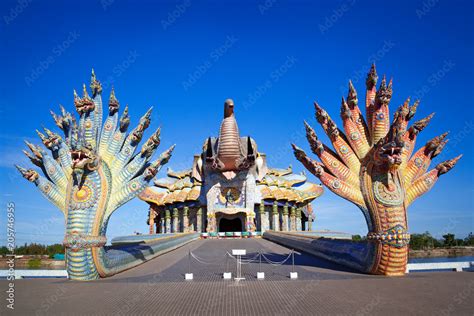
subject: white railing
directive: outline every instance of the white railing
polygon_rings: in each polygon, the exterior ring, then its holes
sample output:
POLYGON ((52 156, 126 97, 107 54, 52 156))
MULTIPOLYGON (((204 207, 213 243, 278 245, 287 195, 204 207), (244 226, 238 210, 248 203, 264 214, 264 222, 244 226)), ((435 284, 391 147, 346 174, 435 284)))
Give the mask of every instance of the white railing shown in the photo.
POLYGON ((474 262, 434 262, 430 263, 408 263, 406 273, 413 271, 426 270, 450 270, 458 272, 462 272, 464 268, 465 269, 474 269, 474 262))
MULTIPOLYGON (((15 275, 15 279, 28 278, 68 278, 68 275, 66 270, 28 270, 26 269, 22 270, 18 269, 14 271, 15 275)), ((5 278, 9 275, 10 275, 8 270, 0 270, 0 279, 5 278)))

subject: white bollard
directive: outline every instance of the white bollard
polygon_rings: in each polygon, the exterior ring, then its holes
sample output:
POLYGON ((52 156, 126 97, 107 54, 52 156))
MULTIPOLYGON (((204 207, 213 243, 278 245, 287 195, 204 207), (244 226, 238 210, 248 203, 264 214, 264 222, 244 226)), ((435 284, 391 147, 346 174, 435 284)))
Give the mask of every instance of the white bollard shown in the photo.
POLYGON ((223 279, 231 279, 232 277, 232 273, 230 272, 224 272, 223 275, 223 279))
POLYGON ((290 272, 290 279, 297 279, 298 277, 298 273, 296 272, 290 272))
POLYGON ((185 280, 193 280, 193 273, 185 273, 185 280))
POLYGON ((257 272, 257 279, 261 279, 259 280, 264 279, 265 279, 265 273, 263 272, 257 272))

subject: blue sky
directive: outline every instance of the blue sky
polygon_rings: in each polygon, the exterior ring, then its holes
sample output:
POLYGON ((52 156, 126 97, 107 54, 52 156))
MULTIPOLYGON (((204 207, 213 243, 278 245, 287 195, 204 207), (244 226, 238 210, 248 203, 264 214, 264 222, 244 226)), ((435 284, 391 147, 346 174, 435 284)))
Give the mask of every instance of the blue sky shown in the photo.
MULTIPOLYGON (((151 126, 162 126, 162 151, 175 142, 177 146, 169 166, 175 170, 190 167, 193 154, 199 153, 205 137, 217 134, 225 98, 233 98, 236 104, 236 113, 241 133, 256 138, 260 151, 266 153, 273 167, 286 167, 291 163, 297 172, 304 170, 291 153, 289 142, 295 142, 307 150, 302 121, 306 118, 322 136, 322 130, 315 122, 312 101, 317 100, 333 117, 338 119, 340 97, 347 94, 347 82, 351 78, 363 99, 365 76, 372 62, 376 62, 378 72, 394 78, 394 94, 391 105, 394 110, 408 95, 422 99, 416 118, 422 118, 433 111, 437 113, 429 127, 419 136, 417 148, 434 136, 450 130, 450 141, 437 163, 463 153, 464 157, 450 173, 443 176, 432 190, 413 204, 409 210, 409 226, 411 233, 429 231, 438 237, 448 231, 463 236, 474 230, 473 153, 474 121, 472 117, 473 91, 473 4, 469 1, 400 1, 396 3, 357 1, 227 1, 199 2, 191 0, 167 2, 112 0, 82 1, 73 5, 63 1, 2 1, 0 5, 0 58, 2 73, 0 80, 0 173, 1 203, 0 230, 6 232, 6 203, 15 202, 17 243, 32 242, 52 243, 61 242, 64 232, 64 221, 61 214, 41 196, 34 186, 22 179, 13 168, 13 163, 28 164, 22 153, 24 139, 39 141, 34 130, 42 126, 55 127, 48 111, 62 104, 73 111, 73 88, 80 89, 83 82, 88 83, 92 66, 104 86, 104 97, 108 96, 112 84, 122 105, 129 104, 133 125, 151 104, 155 106, 151 126)), ((362 215, 356 207, 326 190, 325 194, 315 202, 316 216, 315 228, 366 234, 366 228, 362 215)), ((147 204, 134 200, 116 212, 110 221, 108 233, 110 237, 146 230, 147 204)), ((0 244, 5 244, 5 233, 0 233, 0 244)), ((320 182, 310 174, 310 181, 320 182)))

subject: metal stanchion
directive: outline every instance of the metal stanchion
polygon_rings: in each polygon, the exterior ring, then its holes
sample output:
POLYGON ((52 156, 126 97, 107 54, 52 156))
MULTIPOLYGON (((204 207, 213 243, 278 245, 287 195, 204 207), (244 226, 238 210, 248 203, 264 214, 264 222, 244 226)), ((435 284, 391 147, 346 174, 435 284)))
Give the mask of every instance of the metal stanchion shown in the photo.
POLYGON ((259 269, 257 273, 257 279, 263 279, 265 278, 265 274, 266 273, 262 272, 261 263, 262 256, 261 253, 261 249, 259 252, 259 269))
POLYGON ((191 273, 191 251, 189 248, 188 255, 188 273, 185 274, 185 280, 193 280, 193 273, 191 273))
MULTIPOLYGON (((232 273, 230 272, 224 272, 223 275, 223 279, 226 279, 227 280, 232 278, 232 273)), ((224 271, 229 271, 228 263, 229 255, 230 254, 226 253, 226 270, 224 271)))
POLYGON ((242 266, 241 257, 242 255, 246 255, 246 250, 244 249, 233 249, 231 254, 237 256, 237 267, 236 276, 233 280, 238 281, 245 280, 245 279, 241 274, 241 264, 242 266))
POLYGON ((294 261, 294 249, 292 249, 292 254, 291 252, 292 258, 292 272, 290 272, 290 279, 296 279, 298 278, 298 274, 299 273, 295 272, 294 261))

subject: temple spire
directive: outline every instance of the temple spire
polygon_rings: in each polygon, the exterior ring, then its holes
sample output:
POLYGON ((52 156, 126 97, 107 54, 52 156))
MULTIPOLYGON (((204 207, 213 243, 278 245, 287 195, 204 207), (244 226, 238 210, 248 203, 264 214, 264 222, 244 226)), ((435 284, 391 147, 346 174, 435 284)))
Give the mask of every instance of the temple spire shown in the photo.
POLYGON ((232 99, 226 99, 224 105, 224 118, 226 118, 234 115, 234 103, 232 99))

